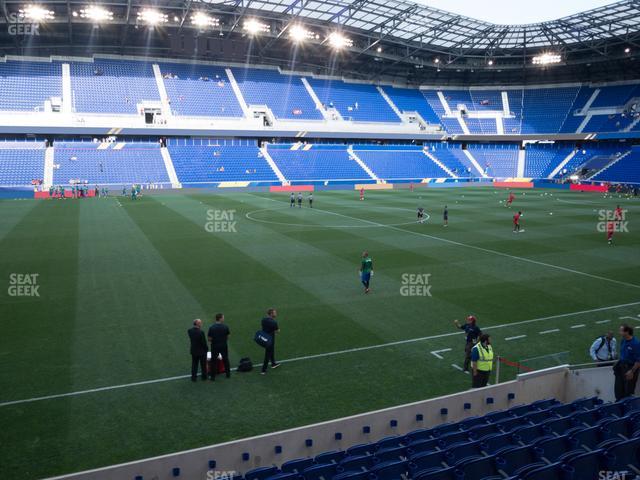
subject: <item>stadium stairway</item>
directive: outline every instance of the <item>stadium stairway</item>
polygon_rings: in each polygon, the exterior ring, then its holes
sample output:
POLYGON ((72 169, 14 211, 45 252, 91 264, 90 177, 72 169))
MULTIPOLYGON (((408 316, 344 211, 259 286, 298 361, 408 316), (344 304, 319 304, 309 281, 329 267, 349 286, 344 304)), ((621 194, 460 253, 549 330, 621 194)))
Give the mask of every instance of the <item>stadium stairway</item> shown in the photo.
POLYGON ((640 398, 631 397, 616 403, 605 404, 595 396, 564 404, 554 399, 542 400, 477 417, 470 417, 455 423, 448 423, 412 431, 404 435, 390 435, 373 442, 353 445, 344 449, 326 451, 311 457, 290 459, 280 464, 253 468, 242 475, 236 473, 231 480, 536 480, 583 480, 598 479, 601 471, 640 473, 640 398))

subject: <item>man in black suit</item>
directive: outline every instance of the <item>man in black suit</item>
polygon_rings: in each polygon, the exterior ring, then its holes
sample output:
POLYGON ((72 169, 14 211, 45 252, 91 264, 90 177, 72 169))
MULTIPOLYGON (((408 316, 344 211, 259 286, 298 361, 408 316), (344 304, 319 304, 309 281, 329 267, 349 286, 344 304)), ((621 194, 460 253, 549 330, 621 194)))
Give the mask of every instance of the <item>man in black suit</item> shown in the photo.
POLYGON ((206 365, 206 360, 208 349, 207 341, 204 333, 201 328, 202 322, 199 318, 193 321, 193 327, 188 330, 188 334, 190 341, 190 351, 192 358, 191 380, 196 383, 198 370, 198 365, 200 365, 202 380, 207 380, 206 365))
POLYGON ((277 313, 276 309, 270 308, 267 312, 267 316, 262 319, 261 325, 263 331, 271 336, 272 340, 271 345, 265 348, 265 354, 261 374, 265 376, 269 362, 271 362, 271 368, 276 368, 281 365, 275 361, 275 336, 278 331, 279 333, 279 327, 277 321, 276 322, 277 313))
POLYGON ((212 381, 214 381, 217 371, 216 364, 218 356, 221 355, 224 364, 226 376, 228 379, 230 376, 230 367, 227 341, 230 334, 230 329, 224 322, 224 316, 221 312, 215 315, 215 323, 208 329, 208 337, 211 344, 211 366, 209 375, 212 381))

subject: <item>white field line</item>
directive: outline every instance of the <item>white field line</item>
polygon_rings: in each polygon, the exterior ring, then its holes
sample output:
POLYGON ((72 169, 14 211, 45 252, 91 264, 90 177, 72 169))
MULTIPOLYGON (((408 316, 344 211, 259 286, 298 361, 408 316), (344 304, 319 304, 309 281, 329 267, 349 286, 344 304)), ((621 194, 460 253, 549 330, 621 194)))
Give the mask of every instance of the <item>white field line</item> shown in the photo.
POLYGON ((551 329, 539 332, 540 335, 542 335, 559 332, 561 330, 556 328, 557 329, 551 329))
POLYGON ((439 354, 447 352, 453 350, 450 348, 445 348, 447 349, 443 349, 429 352, 437 358, 441 360, 443 359, 443 356, 439 354))
POLYGON ((522 334, 524 335, 519 335, 510 337, 506 337, 505 340, 505 341, 509 341, 521 339, 527 337, 527 335, 522 334))
MULTIPOLYGON (((107 386, 84 390, 9 401, 0 403, 0 407, 74 396, 133 387, 151 384, 162 383, 187 378, 191 375, 175 376, 117 385, 107 386)), ((289 363, 335 356, 357 352, 413 343, 454 336, 461 336, 464 332, 451 332, 435 335, 408 339, 385 343, 354 348, 331 352, 322 353, 281 360, 280 363, 289 363)), ((485 327, 485 330, 498 329, 534 323, 592 313, 640 305, 640 301, 629 303, 609 306, 537 318, 485 327)))
MULTIPOLYGON (((575 274, 626 286, 640 289, 640 285, 613 279, 557 265, 517 256, 512 255, 502 252, 460 242, 415 231, 403 229, 396 226, 382 224, 375 222, 327 210, 317 209, 320 211, 353 220, 358 220, 372 225, 378 227, 384 227, 401 232, 429 238, 435 240, 492 254, 526 262, 575 274)), ((266 197, 258 197, 278 203, 286 203, 266 197)))
POLYGON ((597 324, 602 324, 611 322, 611 320, 607 319, 598 321, 594 322, 597 324))
POLYGON ((630 316, 623 316, 619 317, 620 320, 629 319, 636 321, 637 321, 637 318, 630 316))
POLYGON ((576 324, 578 325, 574 325, 570 326, 571 329, 575 329, 582 328, 586 326, 585 324, 576 324))
POLYGON ((460 371, 463 371, 463 368, 456 364, 451 364, 452 367, 460 371))

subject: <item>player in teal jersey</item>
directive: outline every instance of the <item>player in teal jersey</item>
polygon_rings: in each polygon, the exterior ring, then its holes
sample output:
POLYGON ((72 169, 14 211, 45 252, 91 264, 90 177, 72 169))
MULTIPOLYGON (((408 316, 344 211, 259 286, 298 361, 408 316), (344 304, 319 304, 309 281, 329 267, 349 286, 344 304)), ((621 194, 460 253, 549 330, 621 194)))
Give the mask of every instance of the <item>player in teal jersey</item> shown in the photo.
POLYGON ((365 293, 370 293, 370 280, 373 273, 373 266, 372 259, 367 251, 364 251, 362 255, 361 269, 360 270, 361 281, 365 288, 365 293))

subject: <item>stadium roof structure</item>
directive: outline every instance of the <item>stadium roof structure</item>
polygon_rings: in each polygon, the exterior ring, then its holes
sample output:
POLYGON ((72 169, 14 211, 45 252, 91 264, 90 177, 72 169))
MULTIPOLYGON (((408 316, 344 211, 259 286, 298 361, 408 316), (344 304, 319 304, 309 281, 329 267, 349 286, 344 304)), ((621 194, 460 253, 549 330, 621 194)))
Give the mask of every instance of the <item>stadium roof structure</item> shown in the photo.
MULTIPOLYGON (((640 54, 640 0, 626 0, 552 21, 523 25, 500 25, 470 18, 406 0, 157 0, 150 2, 139 0, 110 0, 90 3, 109 10, 114 17, 99 24, 77 14, 89 4, 84 0, 46 0, 38 4, 51 11, 51 18, 41 25, 36 36, 0 34, 0 52, 7 54, 38 55, 87 55, 98 53, 186 58, 226 62, 270 64, 290 69, 369 80, 438 84, 508 84, 512 83, 622 80, 640 77, 636 54, 640 54), (155 8, 166 17, 152 27, 142 23, 138 13, 146 8, 155 8), (308 36, 302 44, 294 44, 288 36, 294 25, 302 25, 308 36), (349 39, 340 51, 331 50, 328 39, 333 31, 349 39), (557 55, 560 63, 553 65, 535 65, 533 58, 546 53, 557 55), (193 25, 191 20, 196 12, 206 14, 216 21, 205 27, 193 25), (249 35, 243 26, 249 20, 256 20, 261 28, 259 35, 249 35)), ((24 2, 19 0, 0 0, 1 20, 8 24, 19 22, 24 2)))

